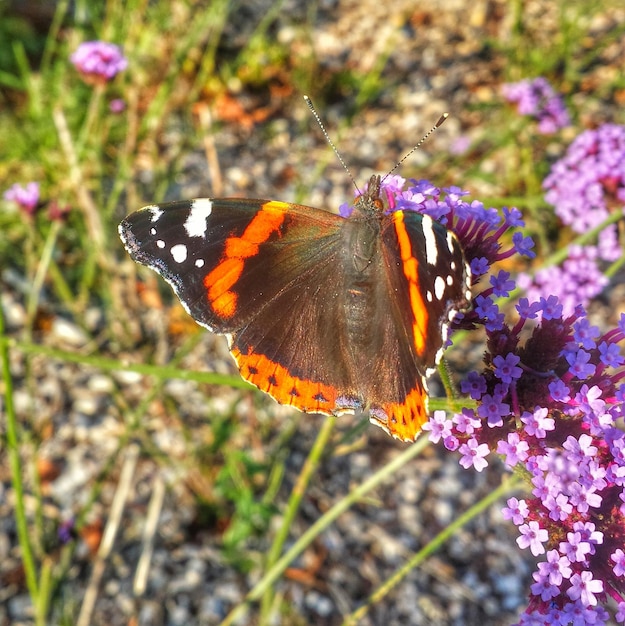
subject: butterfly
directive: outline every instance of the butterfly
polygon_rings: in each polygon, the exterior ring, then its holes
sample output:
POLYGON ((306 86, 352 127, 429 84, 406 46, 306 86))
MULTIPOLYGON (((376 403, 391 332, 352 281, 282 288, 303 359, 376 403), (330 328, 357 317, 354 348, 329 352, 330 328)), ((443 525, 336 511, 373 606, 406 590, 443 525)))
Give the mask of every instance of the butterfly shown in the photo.
POLYGON ((441 357, 450 320, 470 303, 470 271, 460 243, 452 232, 427 215, 408 210, 385 210, 381 176, 373 175, 365 192, 356 197, 349 218, 313 207, 272 200, 228 198, 205 198, 148 206, 128 216, 119 226, 120 236, 132 259, 158 272, 171 286, 188 313, 201 325, 214 332, 225 335, 242 377, 278 401, 304 412, 337 415, 367 411, 371 422, 402 441, 414 441, 427 417, 427 380, 441 357))

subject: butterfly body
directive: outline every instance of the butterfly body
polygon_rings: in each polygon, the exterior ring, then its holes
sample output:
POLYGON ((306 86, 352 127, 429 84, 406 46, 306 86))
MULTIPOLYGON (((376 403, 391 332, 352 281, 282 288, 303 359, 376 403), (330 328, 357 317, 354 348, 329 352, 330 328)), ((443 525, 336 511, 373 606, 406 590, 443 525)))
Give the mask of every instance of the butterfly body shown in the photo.
POLYGON ((303 411, 337 415, 368 410, 371 420, 399 439, 413 441, 427 417, 426 378, 440 358, 449 321, 457 311, 468 307, 470 274, 459 243, 452 233, 429 217, 410 211, 385 212, 380 195, 380 177, 372 177, 368 191, 357 199, 349 218, 306 206, 274 201, 241 199, 203 199, 147 207, 127 217, 120 225, 120 236, 133 259, 157 271, 169 282, 185 307, 198 323, 225 336, 243 377, 279 401, 303 411))

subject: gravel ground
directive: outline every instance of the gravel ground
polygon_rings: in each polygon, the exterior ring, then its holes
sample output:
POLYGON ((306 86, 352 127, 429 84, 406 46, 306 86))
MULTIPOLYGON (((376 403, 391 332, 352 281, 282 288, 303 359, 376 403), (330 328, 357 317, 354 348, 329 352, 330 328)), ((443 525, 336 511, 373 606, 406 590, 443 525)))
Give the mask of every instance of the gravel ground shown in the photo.
MULTIPOLYGON (((164 392, 136 419, 132 408, 148 396, 155 382, 146 377, 38 357, 30 360, 30 384, 25 384, 27 363, 22 352, 12 352, 18 414, 35 418, 34 431, 42 443, 35 459, 30 445, 23 450, 29 476, 39 473, 44 496, 45 542, 55 545, 56 525, 87 504, 95 484, 101 481, 66 575, 69 583, 63 586, 59 622, 71 624, 84 600, 95 561, 93 544, 101 538, 103 525, 114 516, 116 497, 123 496, 122 517, 110 556, 106 559, 89 624, 97 625, 148 624, 218 624, 257 581, 260 568, 233 566, 221 549, 224 528, 203 519, 197 498, 210 500, 213 484, 188 458, 189 442, 210 442, 215 436, 209 417, 229 415, 240 423, 238 445, 260 464, 270 463, 275 454, 285 454, 286 475, 273 503, 282 509, 324 418, 297 414, 257 394, 221 387, 208 394, 206 385, 180 380, 166 382, 164 392), (144 531, 155 518, 157 529, 143 589, 141 581, 144 531), (142 420, 141 434, 116 453, 133 419, 142 420)), ((430 177, 439 184, 463 184, 458 160, 439 160, 462 135, 478 141, 488 134, 488 111, 505 76, 505 62, 492 45, 511 36, 510 10, 504 1, 395 2, 390 6, 367 0, 320 3, 312 40, 299 42, 297 24, 306 16, 306 4, 293 1, 284 4, 275 35, 305 55, 314 50, 322 77, 343 67, 362 72, 372 71, 380 55, 390 54, 382 77, 389 87, 341 132, 339 145, 357 181, 366 181, 371 173, 387 170, 447 110, 453 116, 403 168, 401 174, 430 177)), ((288 617, 270 623, 335 625, 446 525, 499 485, 505 470, 495 461, 481 474, 459 468, 456 456, 431 446, 324 532, 291 567, 277 589, 288 617)), ((515 547, 516 530, 502 518, 498 504, 460 531, 421 567, 413 571, 360 622, 365 625, 479 624, 484 626, 512 624, 526 604, 533 563, 531 556, 515 547)), ((226 124, 215 139, 224 181, 224 194, 295 199, 297 181, 287 175, 294 166, 305 184, 315 182, 306 204, 335 207, 353 195, 345 172, 327 157, 328 148, 302 102, 264 128, 238 129, 226 124), (330 161, 321 180, 314 180, 314 162, 330 161)), ((291 542, 350 490, 406 448, 371 425, 346 453, 325 457, 290 531, 291 542)), ((31 611, 19 558, 12 509, 14 501, 8 465, 0 461, 0 624, 30 624, 31 611)), ((183 362, 189 370, 233 372, 224 340, 205 332, 183 362)), ((38 337, 43 344, 75 352, 94 352, 80 327, 60 316, 43 321, 38 337)), ((203 153, 191 154, 172 198, 211 194, 211 172, 207 171, 203 153)), ((177 346, 168 345, 162 310, 144 308, 140 322, 156 361, 166 361, 177 346)), ((18 338, 25 318, 19 277, 5 269, 2 280, 10 287, 1 295, 12 333, 18 338)), ((238 11, 226 33, 234 48, 268 7, 259 1, 238 11)), ((556 25, 557 3, 529 2, 524 4, 541 38, 549 39, 556 25)), ((477 337, 452 355, 452 363, 463 372, 478 364, 483 348, 477 337)), ((350 97, 320 111, 332 135, 349 114, 350 97)), ((622 284, 594 307, 602 323, 624 298, 622 284)), ((623 11, 589 17, 597 38, 623 17, 623 11)), ((251 538, 246 546, 260 560, 269 547, 265 537, 251 538)), ((103 317, 95 308, 84 318, 89 329, 98 330, 103 317)), ((500 165, 494 158, 480 164, 492 182, 500 165)), ((598 123, 610 117, 611 102, 604 109, 586 112, 598 123)), ((347 417, 337 423, 337 439, 358 421, 347 417)), ((474 195, 502 192, 486 181, 474 195)), ((589 69, 589 80, 601 81, 601 68, 589 69)), ((255 623, 256 608, 240 624, 255 623)), ((27 498, 29 513, 35 514, 35 500, 27 498)), ((128 351, 127 359, 137 361, 139 353, 128 351)), ((250 108, 259 105, 250 95, 250 108)))

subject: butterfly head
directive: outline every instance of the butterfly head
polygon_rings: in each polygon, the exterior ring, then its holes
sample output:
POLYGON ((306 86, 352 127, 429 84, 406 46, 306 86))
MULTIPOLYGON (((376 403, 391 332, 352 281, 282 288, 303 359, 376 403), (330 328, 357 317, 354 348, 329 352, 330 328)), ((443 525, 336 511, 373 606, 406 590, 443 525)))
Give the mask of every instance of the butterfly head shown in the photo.
POLYGON ((385 206, 381 196, 381 177, 378 175, 372 175, 370 179, 366 190, 358 195, 355 200, 353 208, 355 212, 367 217, 375 215, 381 216, 384 212, 385 206))

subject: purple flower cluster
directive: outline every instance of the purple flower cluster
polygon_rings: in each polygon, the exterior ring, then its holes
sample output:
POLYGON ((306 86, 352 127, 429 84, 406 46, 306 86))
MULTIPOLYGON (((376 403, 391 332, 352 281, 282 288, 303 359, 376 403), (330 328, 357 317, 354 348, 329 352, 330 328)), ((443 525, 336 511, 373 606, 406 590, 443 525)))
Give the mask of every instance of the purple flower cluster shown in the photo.
POLYGON ((548 294, 556 296, 563 308, 563 315, 567 317, 573 314, 579 304, 586 306, 590 300, 600 294, 603 289, 609 282, 607 278, 600 270, 598 265, 599 249, 594 246, 570 246, 568 258, 559 266, 548 267, 538 270, 533 277, 527 274, 522 274, 518 277, 517 285, 524 290, 530 301, 539 301, 541 296, 548 294))
POLYGON ((37 208, 40 196, 39 187, 39 183, 35 182, 30 182, 24 187, 17 183, 13 184, 3 195, 4 199, 10 201, 15 202, 27 216, 32 216, 37 208))
MULTIPOLYGON (((483 372, 471 372, 460 386, 476 405, 447 419, 444 411, 435 411, 424 427, 433 442, 442 441, 447 449, 459 452, 461 466, 482 471, 488 464, 488 454, 499 453, 508 467, 520 469, 530 482, 531 495, 523 499, 509 498, 503 515, 519 528, 518 545, 541 559, 534 574, 529 605, 518 624, 605 624, 609 614, 601 605, 611 596, 618 604, 617 620, 625 623, 625 431, 620 425, 625 417, 625 359, 618 344, 625 342, 625 314, 616 329, 603 333, 589 322, 582 307, 574 303, 582 291, 590 298, 590 284, 574 280, 575 295, 559 286, 564 302, 554 295, 543 297, 539 291, 555 289, 555 280, 565 284, 572 275, 585 274, 587 281, 602 284, 604 279, 587 265, 599 254, 596 248, 572 248, 570 260, 555 275, 540 274, 531 298, 521 298, 517 305, 518 320, 507 322, 494 299, 507 296, 516 287, 508 272, 501 271, 481 280, 481 290, 474 297, 472 310, 458 316, 452 325, 458 328, 486 327, 487 347, 483 372)), ((503 216, 475 201, 466 201, 466 192, 455 187, 440 190, 426 181, 411 181, 404 190, 405 179, 389 175, 381 185, 389 210, 415 210, 432 216, 457 233, 471 268, 474 285, 490 270, 492 264, 518 252, 532 257, 532 241, 519 230, 523 223, 517 209, 503 209, 503 216)))
POLYGON ((555 92, 547 80, 541 77, 531 80, 527 79, 516 83, 503 84, 502 91, 504 97, 508 102, 516 103, 518 114, 531 116, 537 120, 539 132, 543 134, 553 134, 558 130, 571 124, 570 117, 561 96, 555 92))
POLYGON ((117 45, 108 42, 98 41, 82 42, 70 57, 70 60, 83 76, 87 82, 94 83, 104 83, 110 81, 120 72, 126 69, 128 62, 117 45))
MULTIPOLYGON (((546 200, 555 207, 555 212, 565 224, 570 226, 577 233, 584 233, 602 223, 609 215, 611 210, 623 211, 625 204, 625 125, 605 124, 596 129, 583 132, 572 142, 563 158, 555 163, 543 184, 546 200)), ((618 243, 616 225, 602 231, 599 244, 600 258, 610 261, 619 258, 622 252, 618 243)))
MULTIPOLYGON (((546 191, 546 200, 554 205, 556 213, 562 221, 576 232, 582 234, 599 225, 608 218, 611 210, 617 210, 622 213, 625 206, 625 126, 606 124, 595 130, 582 132, 573 142, 562 159, 555 163, 543 185, 546 191)), ((613 262, 621 257, 622 251, 617 225, 610 225, 599 232, 596 246, 570 246, 568 259, 559 267, 543 268, 532 278, 527 275, 520 275, 518 285, 525 290, 530 300, 537 300, 542 294, 556 295, 563 307, 564 317, 572 314, 578 304, 586 306, 589 301, 600 293, 608 281, 599 268, 602 261, 613 262)))
MULTIPOLYGON (((411 210, 426 214, 443 224, 458 236, 471 269, 471 275, 474 284, 489 271, 492 264, 518 254, 534 258, 533 241, 518 229, 524 225, 519 210, 504 208, 502 216, 497 209, 484 207, 483 203, 476 200, 469 202, 463 199, 469 193, 457 187, 439 189, 426 180, 409 180, 397 175, 388 175, 382 181, 381 190, 387 201, 388 211, 411 210), (512 245, 504 245, 503 238, 513 230, 511 237, 512 245), (407 181, 408 187, 403 189, 407 181)), ((491 283, 478 297, 472 312, 458 315, 455 321, 456 327, 473 328, 479 322, 496 326, 504 321, 498 313, 492 318, 493 297, 507 296, 514 285, 505 271, 496 277, 491 277, 491 283)), ((344 217, 348 217, 352 208, 348 203, 339 206, 339 213, 344 217)))
POLYGON ((618 344, 625 341, 625 314, 616 329, 604 333, 590 324, 580 306, 569 315, 563 315, 563 308, 555 296, 533 302, 523 297, 517 307, 519 319, 513 326, 502 324, 497 330, 487 330, 488 344, 483 373, 471 372, 460 388, 478 404, 476 409, 467 409, 445 421, 444 412, 436 412, 425 427, 433 441, 443 440, 445 447, 461 452, 461 465, 481 470, 487 465, 486 454, 495 450, 509 467, 523 468, 531 483, 531 496, 524 499, 510 498, 503 515, 519 527, 518 545, 543 558, 533 575, 530 604, 518 624, 604 624, 608 614, 597 602, 605 602, 609 595, 621 604, 617 619, 625 622, 625 432, 618 425, 625 416, 625 360, 618 344))

